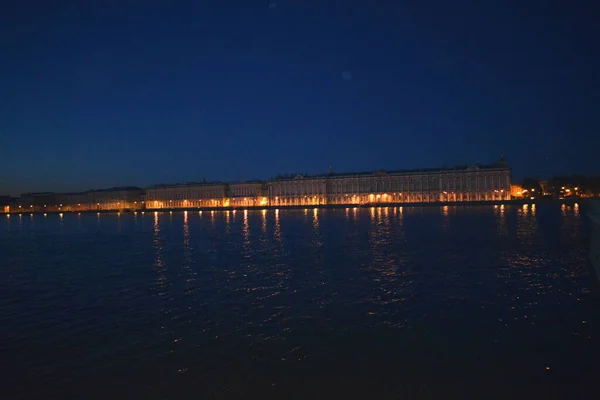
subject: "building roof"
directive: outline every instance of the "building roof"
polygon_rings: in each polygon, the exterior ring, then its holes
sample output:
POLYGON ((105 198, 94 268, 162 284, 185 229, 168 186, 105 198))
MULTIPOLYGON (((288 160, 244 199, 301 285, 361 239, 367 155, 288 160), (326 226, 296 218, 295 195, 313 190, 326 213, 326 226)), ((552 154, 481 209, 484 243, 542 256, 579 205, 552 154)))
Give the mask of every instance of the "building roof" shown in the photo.
POLYGON ((184 183, 162 184, 158 184, 148 187, 148 189, 171 188, 181 187, 198 186, 208 186, 223 185, 224 183, 225 182, 215 181, 207 182, 209 181, 206 181, 202 182, 192 182, 184 183))
POLYGON ((383 170, 356 172, 347 172, 337 173, 333 172, 324 174, 291 174, 279 175, 274 178, 275 181, 284 180, 304 179, 317 178, 353 177, 380 175, 384 176, 389 175, 396 175, 413 174, 428 173, 447 172, 451 171, 462 172, 470 170, 484 169, 487 170, 493 169, 504 170, 509 169, 508 164, 502 160, 494 164, 478 164, 464 165, 449 167, 415 169, 393 170, 383 170))
POLYGON ((130 186, 125 186, 121 187, 116 187, 104 189, 96 189, 85 191, 88 192, 98 192, 117 191, 142 191, 143 189, 138 187, 130 186))

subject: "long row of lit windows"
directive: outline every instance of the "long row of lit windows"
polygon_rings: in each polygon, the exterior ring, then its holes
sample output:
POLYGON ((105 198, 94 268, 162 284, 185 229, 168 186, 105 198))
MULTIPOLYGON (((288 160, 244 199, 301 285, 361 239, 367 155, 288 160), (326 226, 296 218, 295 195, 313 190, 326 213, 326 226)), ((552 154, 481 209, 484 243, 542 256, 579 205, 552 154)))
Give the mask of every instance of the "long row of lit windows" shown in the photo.
MULTIPOLYGON (((469 176, 436 178, 420 178, 396 180, 381 180, 369 178, 349 179, 330 183, 327 192, 339 194, 364 192, 384 192, 394 191, 415 192, 443 190, 448 191, 456 191, 508 189, 510 185, 509 175, 496 175, 469 176)), ((285 181, 283 182, 273 182, 269 183, 271 194, 280 195, 308 195, 322 193, 323 188, 311 181, 285 181)))
MULTIPOLYGON (((166 199, 145 201, 112 201, 70 204, 55 204, 39 206, 34 205, 26 206, 22 205, 14 206, 14 210, 43 211, 77 211, 100 210, 139 209, 146 208, 150 209, 177 208, 245 207, 268 206, 321 205, 387 203, 439 202, 486 201, 508 200, 512 197, 509 191, 501 189, 486 191, 459 191, 388 193, 363 193, 329 194, 278 196, 241 197, 202 199, 166 199)), ((4 212, 9 212, 13 207, 5 207, 4 212)))

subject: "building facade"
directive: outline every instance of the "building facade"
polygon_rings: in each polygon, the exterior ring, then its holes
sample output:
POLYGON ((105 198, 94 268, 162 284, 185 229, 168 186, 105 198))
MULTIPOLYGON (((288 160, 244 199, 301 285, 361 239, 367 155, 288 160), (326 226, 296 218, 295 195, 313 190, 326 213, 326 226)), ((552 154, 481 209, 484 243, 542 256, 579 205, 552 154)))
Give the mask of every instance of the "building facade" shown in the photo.
POLYGON ((401 171, 381 171, 347 174, 331 174, 316 176, 301 175, 281 177, 268 183, 268 193, 271 206, 297 206, 331 204, 340 205, 345 204, 352 205, 384 203, 458 202, 510 200, 511 196, 511 171, 505 162, 501 161, 493 165, 486 166, 475 165, 456 168, 401 171))
POLYGON ((145 198, 146 209, 179 208, 194 208, 229 207, 230 205, 226 195, 226 185, 221 183, 191 183, 187 184, 159 185, 146 189, 145 198))
POLYGON ((160 185, 146 189, 145 199, 146 209, 177 208, 207 208, 230 207, 245 207, 268 206, 268 201, 266 187, 264 182, 233 182, 231 183, 198 183, 167 185, 160 185))
POLYGON ((265 182, 237 182, 226 184, 225 192, 231 207, 246 207, 267 206, 269 202, 268 199, 268 193, 265 182))
POLYGON ((317 175, 298 174, 278 177, 268 182, 257 181, 224 183, 218 182, 209 182, 154 186, 145 190, 134 187, 128 187, 72 193, 35 193, 23 194, 15 204, 3 205, 4 212, 79 211, 125 210, 195 208, 236 208, 269 206, 284 207, 331 205, 350 205, 451 202, 498 201, 509 200, 523 190, 511 185, 511 170, 503 159, 492 165, 475 165, 451 168, 363 172, 359 173, 332 173, 317 175))
POLYGON ((143 199, 143 189, 135 187, 121 187, 114 188, 73 193, 53 193, 49 192, 39 193, 28 193, 21 195, 16 204, 11 207, 13 212, 27 212, 80 211, 126 210, 135 210, 144 208, 143 199))

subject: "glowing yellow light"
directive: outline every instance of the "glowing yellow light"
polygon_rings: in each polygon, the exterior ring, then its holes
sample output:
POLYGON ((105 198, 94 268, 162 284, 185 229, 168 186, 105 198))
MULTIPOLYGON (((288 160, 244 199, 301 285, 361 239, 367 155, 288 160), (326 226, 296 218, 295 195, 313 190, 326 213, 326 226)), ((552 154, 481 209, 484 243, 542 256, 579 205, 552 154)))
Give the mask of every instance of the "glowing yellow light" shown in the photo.
POLYGON ((21 208, 21 205, 19 205, 18 208, 21 208))
POLYGON ((566 188, 563 186, 560 188, 564 190, 566 188))
POLYGON ((533 197, 529 198, 533 200, 535 198, 533 197))
POLYGON ((520 195, 523 193, 520 191, 518 191, 517 194, 520 195))
POLYGON ((33 208, 33 205, 30 205, 30 208, 33 208))
POLYGON ((78 204, 78 206, 81 206, 81 204, 78 204))
POLYGON ((62 218, 63 217, 63 213, 61 213, 58 215, 62 218))
POLYGON ((564 191, 569 192, 570 192, 570 189, 567 189, 564 191))
POLYGON ((44 217, 48 216, 46 215, 48 214, 44 213, 44 217))
POLYGON ((574 190, 578 190, 578 187, 575 187, 574 190))
POLYGON ((535 192, 535 189, 531 189, 532 192, 535 192))

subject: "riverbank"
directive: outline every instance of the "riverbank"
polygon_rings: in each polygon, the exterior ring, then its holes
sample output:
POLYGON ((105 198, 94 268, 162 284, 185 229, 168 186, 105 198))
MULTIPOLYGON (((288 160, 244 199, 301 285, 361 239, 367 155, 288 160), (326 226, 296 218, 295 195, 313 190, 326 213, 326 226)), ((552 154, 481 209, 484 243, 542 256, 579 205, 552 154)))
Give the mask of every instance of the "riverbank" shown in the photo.
POLYGON ((499 205, 521 205, 525 204, 550 203, 573 205, 583 200, 579 199, 540 199, 536 200, 526 199, 516 199, 512 200, 482 201, 456 202, 385 202, 354 204, 329 204, 307 205, 283 205, 277 206, 269 205, 263 206, 231 207, 198 207, 176 208, 144 209, 80 210, 50 210, 52 211, 29 210, 5 212, 0 212, 0 214, 11 215, 22 215, 31 214, 35 215, 52 214, 98 214, 119 212, 120 213, 133 213, 138 212, 143 213, 147 212, 198 211, 270 210, 318 209, 335 209, 358 208, 385 207, 432 207, 455 206, 467 207, 474 206, 499 205))

